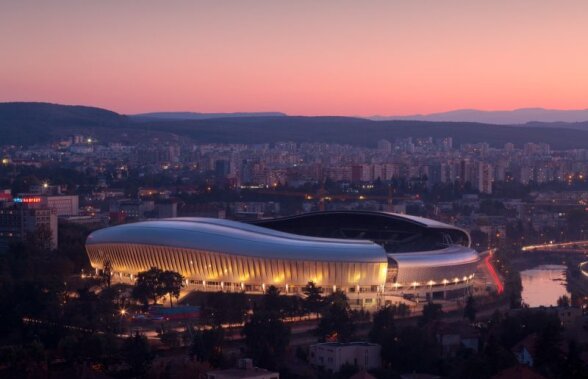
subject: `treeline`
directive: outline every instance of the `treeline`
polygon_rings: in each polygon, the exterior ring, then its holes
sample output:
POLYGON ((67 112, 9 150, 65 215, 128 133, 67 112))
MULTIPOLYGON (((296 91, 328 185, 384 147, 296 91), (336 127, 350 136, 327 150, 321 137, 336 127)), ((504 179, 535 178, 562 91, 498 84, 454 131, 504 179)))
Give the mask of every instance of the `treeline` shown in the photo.
MULTIPOLYGON (((439 341, 438 336, 443 326, 438 312, 434 317, 422 317, 418 326, 397 326, 397 310, 394 306, 384 308, 374 314, 373 325, 369 335, 371 341, 382 345, 382 356, 384 368, 373 373, 379 378, 397 378, 401 373, 416 372, 432 374, 450 378, 490 378, 505 369, 519 365, 511 349, 520 341, 529 336, 535 336, 534 353, 534 368, 548 378, 585 378, 588 374, 588 369, 579 357, 583 349, 574 341, 567 341, 563 339, 561 323, 556 314, 547 310, 536 310, 524 309, 504 314, 496 311, 489 322, 469 324, 477 331, 479 342, 477 349, 470 349, 463 346, 453 354, 447 355, 439 341)), ((430 314, 432 310, 425 311, 430 314)))

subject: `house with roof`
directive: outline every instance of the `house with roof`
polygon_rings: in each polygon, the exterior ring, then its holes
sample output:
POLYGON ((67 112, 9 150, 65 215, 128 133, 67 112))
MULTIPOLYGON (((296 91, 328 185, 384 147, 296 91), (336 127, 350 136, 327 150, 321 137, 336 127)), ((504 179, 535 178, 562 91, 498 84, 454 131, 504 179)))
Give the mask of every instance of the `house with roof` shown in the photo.
POLYGON ((516 344, 511 350, 520 364, 525 365, 529 367, 533 367, 534 363, 534 359, 536 352, 536 348, 538 337, 537 333, 534 333, 527 336, 516 344))

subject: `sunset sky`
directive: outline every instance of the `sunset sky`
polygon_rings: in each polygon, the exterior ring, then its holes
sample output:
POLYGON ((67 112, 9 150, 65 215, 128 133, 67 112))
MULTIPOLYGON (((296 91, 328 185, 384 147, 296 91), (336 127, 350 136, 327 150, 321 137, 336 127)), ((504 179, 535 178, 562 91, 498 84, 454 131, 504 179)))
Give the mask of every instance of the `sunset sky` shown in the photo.
POLYGON ((291 114, 314 115, 395 115, 437 112, 465 108, 492 110, 537 107, 564 109, 588 108, 588 1, 519 0, 449 1, 438 0, 328 1, 235 0, 189 1, 56 0, 46 1, 9 0, 0 2, 0 101, 42 101, 99 106, 127 114, 154 111, 232 112, 237 111, 281 111, 291 114))

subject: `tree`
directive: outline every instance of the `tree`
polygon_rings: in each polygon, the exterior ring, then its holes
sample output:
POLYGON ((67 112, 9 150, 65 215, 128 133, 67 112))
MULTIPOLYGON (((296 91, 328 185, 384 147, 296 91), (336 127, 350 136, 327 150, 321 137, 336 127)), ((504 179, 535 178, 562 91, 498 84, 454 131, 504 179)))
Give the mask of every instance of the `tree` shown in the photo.
POLYGON ((369 333, 369 341, 380 344, 382 348, 381 354, 382 358, 385 362, 390 363, 393 358, 390 354, 393 353, 397 336, 397 331, 394 319, 396 312, 396 305, 391 305, 380 309, 374 314, 372 326, 369 333))
POLYGON ((467 299, 466 304, 464 308, 464 318, 466 318, 471 322, 475 322, 476 318, 477 311, 474 297, 470 295, 467 299))
POLYGON ((557 299, 557 306, 566 308, 570 307, 570 300, 568 296, 567 295, 563 295, 557 299))
POLYGON ((140 272, 137 276, 137 280, 133 289, 132 294, 133 298, 134 298, 146 305, 148 305, 149 300, 153 300, 154 305, 159 298, 165 294, 166 289, 161 279, 163 271, 155 267, 153 267, 146 271, 140 272))
POLYGON ((177 301, 178 297, 179 299, 181 288, 185 287, 184 286, 184 277, 180 274, 174 271, 168 271, 170 270, 161 272, 159 280, 162 282, 162 287, 161 291, 165 294, 169 294, 170 306, 171 308, 173 305, 172 298, 175 297, 177 301))
POLYGON ((292 318, 296 317, 300 317, 306 313, 303 306, 303 299, 298 296, 283 296, 282 300, 284 301, 283 308, 284 306, 283 312, 284 316, 292 318))
POLYGON ((396 313, 397 317, 402 318, 404 318, 409 316, 411 311, 409 307, 409 306, 404 303, 399 303, 396 307, 396 313))
POLYGON ((322 287, 317 287, 314 282, 310 281, 301 289, 305 296, 303 304, 306 312, 311 313, 318 315, 324 304, 323 291, 322 287))
POLYGON ((193 335, 190 347, 190 355, 199 361, 204 362, 208 362, 212 367, 219 367, 223 360, 222 347, 224 340, 224 329, 221 327, 214 327, 211 329, 201 329, 193 331, 193 335))
POLYGON ((346 342, 350 341, 353 335, 355 328, 352 318, 347 296, 342 291, 338 290, 326 298, 324 302, 328 305, 323 309, 321 319, 315 332, 321 341, 330 340, 335 340, 339 342, 346 342))
POLYGON ((395 334, 396 330, 394 319, 395 319, 397 312, 396 305, 389 305, 382 308, 373 314, 373 318, 372 327, 369 333, 370 341, 381 344, 385 341, 390 339, 391 336, 395 334))
POLYGON ((170 295, 170 306, 173 305, 172 297, 179 298, 181 288, 184 286, 183 281, 183 276, 176 272, 172 271, 163 271, 157 267, 153 267, 148 270, 141 272, 137 275, 137 280, 133 289, 132 294, 133 297, 145 305, 148 305, 149 300, 153 300, 154 305, 158 299, 166 295, 170 295))
POLYGON ((555 372, 559 371, 562 360, 562 353, 560 348, 561 336, 561 325, 556 318, 550 318, 537 333, 538 335, 535 346, 534 366, 544 373, 549 377, 552 377, 555 372))
POLYGON ((480 230, 479 229, 475 229, 470 232, 471 239, 473 247, 478 248, 482 250, 487 248, 488 246, 488 235, 480 230))
POLYGON ((572 240, 576 239, 580 239, 583 237, 581 231, 588 228, 588 214, 585 210, 581 209, 575 210, 570 210, 567 214, 566 218, 568 227, 566 229, 569 234, 568 238, 572 240))
POLYGON ((172 329, 162 329, 160 333, 159 334, 160 341, 167 346, 171 348, 175 348, 180 346, 181 342, 181 336, 180 332, 177 331, 172 329))
POLYGON ((48 376, 46 361, 46 354, 45 347, 39 341, 35 340, 30 343, 3 347, 0 351, 0 361, 5 368, 3 371, 3 376, 11 378, 17 378, 21 377, 30 378, 39 378, 48 376))
POLYGON ((146 337, 138 333, 126 339, 123 343, 121 352, 123 358, 130 367, 133 375, 140 377, 146 373, 154 357, 150 349, 149 343, 146 337))
POLYGON ((113 271, 113 269, 111 261, 107 259, 103 263, 103 267, 100 273, 100 277, 99 277, 101 285, 105 288, 110 288, 112 279, 113 271))
POLYGON ((419 326, 423 326, 433 321, 439 320, 443 314, 442 305, 430 302, 423 307, 422 316, 420 317, 418 322, 419 326))
POLYGON ((254 360, 260 365, 267 368, 276 368, 285 351, 290 339, 290 328, 283 322, 282 318, 285 313, 285 304, 278 288, 274 286, 270 286, 263 297, 260 306, 254 310, 253 314, 242 330, 242 335, 244 335, 246 344, 254 360))
POLYGON ((8 251, 4 260, 10 277, 14 280, 31 279, 35 276, 36 259, 35 252, 30 249, 28 244, 22 242, 18 242, 10 245, 8 251))
POLYGON ((280 290, 276 286, 270 285, 267 289, 265 294, 262 299, 262 305, 265 311, 268 312, 277 314, 280 318, 284 313, 284 307, 285 303, 280 295, 280 290))
POLYGON ((52 230, 48 225, 42 224, 37 226, 35 230, 27 236, 27 243, 40 251, 49 251, 54 248, 52 238, 52 230))
POLYGON ((206 295, 204 310, 205 316, 208 322, 214 325, 229 324, 240 324, 245 320, 249 306, 247 296, 242 292, 237 293, 215 292, 211 292, 206 295))
POLYGON ((290 340, 290 328, 279 318, 279 313, 262 307, 254 312, 249 321, 245 323, 241 334, 245 336, 245 342, 252 357, 257 364, 263 367, 272 369, 276 368, 280 359, 283 355, 290 340))
POLYGON ((79 272, 86 269, 91 269, 91 267, 88 256, 85 251, 85 242, 90 231, 87 226, 73 223, 63 223, 59 225, 58 232, 58 238, 59 244, 57 254, 62 257, 69 259, 72 263, 74 267, 72 272, 79 272))
POLYGON ((84 358, 94 362, 105 364, 110 361, 112 357, 117 356, 118 352, 116 338, 113 334, 92 334, 86 336, 80 340, 79 350, 84 358))
POLYGON ((571 340, 568 344, 568 352, 567 356, 563 365, 563 377, 570 378, 584 378, 588 377, 588 367, 582 362, 581 355, 582 349, 575 340, 571 340))
POLYGON ((400 330, 392 339, 389 343, 386 350, 382 349, 385 354, 383 358, 394 367, 402 371, 413 371, 417 370, 426 372, 432 369, 439 360, 439 351, 434 336, 431 336, 426 329, 413 326, 407 326, 400 330))
POLYGON ((80 352, 79 343, 78 339, 73 335, 68 335, 62 338, 61 338, 58 344, 58 350, 60 354, 67 362, 71 363, 75 361, 79 356, 80 352))
POLYGON ((345 379, 350 378, 360 371, 357 365, 358 364, 345 363, 340 367, 339 371, 334 375, 334 379, 345 379))

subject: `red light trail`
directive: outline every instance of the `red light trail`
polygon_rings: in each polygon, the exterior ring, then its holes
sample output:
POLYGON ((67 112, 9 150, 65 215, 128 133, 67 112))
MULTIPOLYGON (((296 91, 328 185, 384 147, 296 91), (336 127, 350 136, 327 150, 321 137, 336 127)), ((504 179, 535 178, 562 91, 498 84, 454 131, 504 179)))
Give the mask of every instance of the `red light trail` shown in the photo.
POLYGON ((500 294, 504 292, 504 286, 499 277, 495 269, 491 263, 490 260, 490 256, 487 256, 484 261, 485 264, 487 269, 490 274, 492 279, 496 285, 498 294, 500 294))

